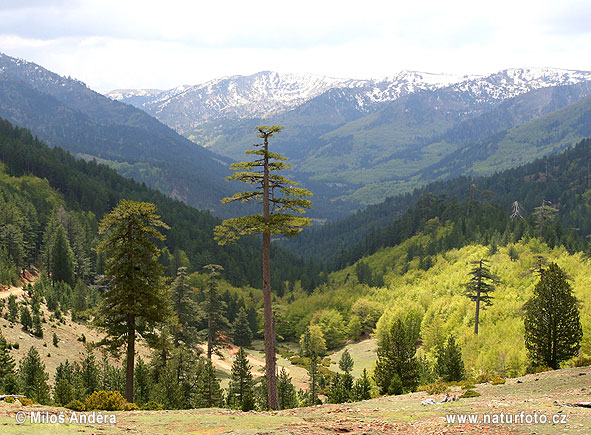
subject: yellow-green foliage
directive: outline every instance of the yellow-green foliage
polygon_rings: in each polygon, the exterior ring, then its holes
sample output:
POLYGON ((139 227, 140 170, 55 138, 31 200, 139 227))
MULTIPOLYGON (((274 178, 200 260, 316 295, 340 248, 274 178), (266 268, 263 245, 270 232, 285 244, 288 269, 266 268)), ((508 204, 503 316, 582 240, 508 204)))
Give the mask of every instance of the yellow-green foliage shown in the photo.
POLYGON ((163 405, 158 403, 154 401, 149 401, 143 405, 141 409, 144 410, 161 410, 163 409, 163 405))
POLYGON ((137 404, 133 403, 125 403, 123 406, 123 411, 133 411, 138 410, 140 409, 137 404))
POLYGON ((448 391, 448 385, 444 382, 443 382, 441 378, 438 378, 436 382, 426 385, 419 387, 418 391, 423 391, 427 392, 427 394, 431 395, 444 393, 448 391))
MULTIPOLYGON (((461 348, 467 376, 473 380, 479 372, 492 376, 512 377, 524 374, 528 363, 524 342, 522 307, 531 296, 538 277, 529 271, 535 263, 535 255, 542 255, 550 262, 555 262, 573 278, 572 284, 575 295, 581 302, 580 306, 583 335, 581 346, 584 355, 591 356, 591 263, 580 253, 570 254, 563 248, 551 249, 537 239, 523 240, 513 244, 520 258, 511 262, 507 247, 500 247, 493 256, 488 256, 489 246, 471 245, 434 256, 434 266, 426 271, 418 269, 418 258, 411 261, 407 271, 404 267, 408 245, 427 242, 428 236, 418 235, 395 247, 383 249, 363 259, 373 271, 386 269, 385 288, 372 288, 356 283, 355 264, 331 275, 330 282, 307 297, 300 298, 288 306, 286 317, 305 321, 305 327, 316 311, 334 308, 348 321, 358 300, 369 301, 386 308, 376 325, 375 334, 378 340, 394 319, 412 312, 421 318, 421 333, 422 349, 432 361, 436 345, 452 334, 461 348), (463 294, 463 284, 468 281, 471 262, 485 257, 490 261, 491 271, 503 280, 493 294, 493 305, 480 312, 479 336, 473 334, 474 324, 475 304, 463 294)), ((436 231, 446 231, 445 227, 436 231)))
POLYGON ((505 379, 499 376, 494 376, 491 380, 492 385, 496 385, 505 384, 505 379))
POLYGON ((479 397, 480 395, 481 394, 473 390, 470 389, 466 391, 459 397, 464 398, 466 398, 479 397))
POLYGON ((87 411, 96 410, 103 410, 112 411, 123 410, 126 403, 125 398, 117 391, 95 391, 85 399, 85 406, 87 411))
MULTIPOLYGON (((434 346, 450 334, 454 335, 462 348, 464 362, 469 375, 479 371, 504 376, 517 376, 525 373, 527 360, 523 337, 523 321, 521 315, 522 306, 531 297, 533 288, 538 279, 536 275, 527 272, 535 263, 534 255, 543 255, 550 261, 558 263, 573 279, 573 289, 578 299, 582 301, 581 318, 584 334, 582 349, 584 353, 591 354, 591 343, 588 332, 591 327, 591 269, 588 261, 579 253, 571 255, 562 248, 550 249, 535 238, 527 242, 522 241, 514 245, 520 255, 518 261, 511 261, 508 255, 508 249, 501 247, 495 255, 489 256, 492 272, 500 276, 503 281, 494 293, 493 305, 480 312, 480 335, 473 335, 475 305, 462 292, 462 284, 467 281, 470 262, 487 256, 488 247, 478 245, 472 245, 438 255, 434 266, 426 272, 412 268, 405 274, 390 273, 387 277, 388 288, 372 290, 378 300, 383 302, 385 293, 389 295, 390 300, 382 317, 378 322, 376 333, 378 337, 394 318, 409 311, 422 312, 421 336, 425 351, 432 354, 434 346)), ((373 268, 372 257, 366 260, 373 268)), ((372 298, 371 292, 367 297, 372 298)))
POLYGON ((80 412, 84 411, 86 410, 86 406, 79 400, 73 400, 66 405, 65 404, 65 408, 80 412))
POLYGON ((26 397, 20 397, 19 400, 23 406, 30 406, 34 404, 34 402, 33 400, 26 397))

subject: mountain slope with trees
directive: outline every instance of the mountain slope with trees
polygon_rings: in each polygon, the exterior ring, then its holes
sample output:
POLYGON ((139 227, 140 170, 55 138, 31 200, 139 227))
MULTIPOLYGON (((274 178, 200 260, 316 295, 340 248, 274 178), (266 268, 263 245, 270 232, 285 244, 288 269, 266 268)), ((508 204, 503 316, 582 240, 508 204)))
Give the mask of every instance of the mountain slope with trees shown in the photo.
POLYGON ((124 175, 129 176, 200 208, 218 208, 220 198, 230 192, 230 188, 223 179, 227 171, 224 159, 194 144, 144 112, 131 106, 114 101, 91 90, 82 82, 55 74, 35 64, 0 54, 0 116, 21 127, 30 129, 32 133, 52 146, 58 146, 73 153, 104 159, 113 163, 124 175))
POLYGON ((514 202, 518 201, 523 210, 524 218, 533 219, 531 213, 546 200, 558 209, 558 218, 561 223, 561 232, 575 232, 578 238, 584 238, 591 233, 591 227, 586 216, 591 185, 591 173, 588 168, 591 157, 591 139, 585 139, 572 148, 559 154, 545 157, 528 164, 492 175, 477 178, 461 176, 448 181, 435 182, 410 193, 389 198, 380 204, 372 205, 345 219, 305 230, 297 239, 282 242, 287 247, 302 255, 325 259, 332 264, 347 250, 358 252, 356 259, 373 252, 383 246, 391 246, 388 235, 393 231, 400 231, 400 220, 414 209, 414 222, 424 222, 438 214, 425 205, 419 205, 420 198, 427 194, 442 195, 464 201, 469 199, 485 201, 500 207, 496 214, 506 221, 510 216, 514 202))
MULTIPOLYGON (((225 267, 225 278, 236 285, 249 284, 257 288, 262 285, 259 269, 261 265, 259 243, 255 238, 248 238, 238 244, 221 247, 213 240, 213 229, 220 221, 209 213, 197 210, 134 181, 124 178, 108 167, 91 161, 87 162, 77 159, 67 152, 59 148, 50 148, 35 138, 27 130, 12 126, 9 122, 0 120, 0 161, 4 162, 6 174, 17 178, 32 173, 31 184, 42 191, 32 197, 33 206, 21 205, 29 208, 20 213, 16 226, 26 229, 29 224, 34 226, 27 240, 22 242, 31 252, 24 265, 29 264, 40 255, 43 233, 50 219, 52 208, 62 206, 84 217, 80 225, 86 229, 86 238, 79 243, 91 258, 96 258, 91 249, 95 243, 97 221, 114 207, 122 198, 155 203, 163 220, 172 228, 166 232, 167 239, 164 245, 171 256, 186 255, 194 271, 214 261, 225 267)), ((296 279, 306 269, 315 277, 322 270, 317 265, 305 262, 282 250, 273 248, 274 288, 282 288, 281 281, 285 279, 296 279)), ((170 276, 176 276, 176 267, 173 267, 170 276)))

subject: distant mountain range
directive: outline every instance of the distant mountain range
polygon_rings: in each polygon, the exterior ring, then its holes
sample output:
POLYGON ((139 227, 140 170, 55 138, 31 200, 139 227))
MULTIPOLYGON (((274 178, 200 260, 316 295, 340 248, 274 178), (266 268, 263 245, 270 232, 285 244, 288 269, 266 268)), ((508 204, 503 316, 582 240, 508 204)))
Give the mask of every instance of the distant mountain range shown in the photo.
MULTIPOLYGON (((249 76, 234 76, 192 86, 183 86, 167 91, 140 90, 113 91, 106 95, 134 105, 159 119, 196 143, 233 159, 242 159, 244 150, 253 142, 252 129, 259 124, 279 124, 287 127, 275 140, 275 148, 289 157, 299 179, 309 185, 321 198, 332 200, 335 209, 351 210, 361 205, 379 202, 388 196, 407 191, 432 181, 462 174, 481 175, 525 163, 548 153, 560 151, 584 137, 584 123, 578 114, 555 138, 556 116, 566 122, 566 117, 551 113, 577 102, 591 94, 591 72, 544 68, 506 70, 484 76, 458 76, 404 71, 392 77, 376 80, 336 79, 318 76, 262 72, 249 76), (537 129, 549 132, 549 139, 541 143, 537 129), (536 119, 535 128, 528 124, 536 119)), ((589 109, 586 99, 574 111, 581 114, 589 109)))
POLYGON ((403 71, 391 77, 373 80, 340 79, 308 74, 283 74, 267 71, 248 76, 235 76, 212 80, 202 84, 180 86, 170 90, 140 89, 113 90, 105 94, 112 99, 133 105, 144 110, 184 134, 199 126, 215 120, 225 119, 270 118, 294 109, 330 91, 341 90, 332 94, 336 99, 341 98, 360 113, 369 113, 378 109, 381 105, 419 91, 447 88, 470 95, 475 102, 483 104, 501 101, 537 89, 552 86, 575 84, 591 79, 591 72, 548 69, 511 69, 487 76, 462 76, 411 71, 403 71))
POLYGON ((558 152, 591 135, 591 72, 554 69, 512 69, 485 76, 458 76, 405 71, 391 77, 375 80, 336 79, 312 75, 263 72, 248 76, 236 76, 163 91, 155 89, 112 91, 108 98, 89 89, 83 82, 52 73, 39 65, 0 54, 0 117, 30 130, 52 146, 59 146, 85 158, 106 163, 124 175, 158 189, 172 197, 224 217, 237 213, 235 207, 220 205, 220 199, 239 187, 225 181, 230 161, 244 160, 244 151, 257 141, 254 127, 263 124, 280 124, 286 129, 273 139, 272 150, 285 154, 294 168, 287 175, 314 192, 312 218, 335 219, 396 194, 408 192, 427 183, 460 175, 483 175, 523 164, 550 153, 558 152))

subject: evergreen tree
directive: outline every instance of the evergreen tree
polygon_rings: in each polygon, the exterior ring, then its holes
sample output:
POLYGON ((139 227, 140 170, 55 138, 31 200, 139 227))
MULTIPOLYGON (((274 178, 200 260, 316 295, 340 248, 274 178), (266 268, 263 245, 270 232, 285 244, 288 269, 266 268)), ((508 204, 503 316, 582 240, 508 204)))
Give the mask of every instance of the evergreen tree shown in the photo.
POLYGON ((309 386, 308 390, 310 401, 310 405, 315 405, 321 403, 318 397, 320 376, 318 368, 318 358, 314 353, 310 358, 309 366, 308 370, 309 380, 309 386))
POLYGON ((416 386, 418 379, 418 365, 416 357, 416 345, 418 337, 417 332, 412 324, 412 320, 409 315, 404 322, 400 319, 396 319, 392 324, 390 329, 380 340, 378 344, 378 357, 374 374, 374 378, 382 394, 388 393, 393 394, 401 393, 403 391, 413 391, 416 386))
POLYGON ((311 207, 311 202, 305 198, 312 195, 308 190, 297 187, 297 183, 275 173, 290 167, 283 156, 269 151, 268 140, 283 129, 279 126, 260 126, 255 128, 263 140, 263 144, 255 144, 259 149, 247 151, 247 154, 258 156, 259 159, 231 164, 231 169, 237 171, 227 179, 240 181, 258 187, 253 191, 241 192, 223 200, 224 204, 236 201, 247 202, 251 200, 262 201, 264 213, 228 219, 214 229, 216 239, 221 244, 235 241, 243 235, 258 234, 262 233, 263 237, 262 253, 264 318, 265 360, 269 405, 271 409, 279 409, 277 386, 275 355, 275 329, 272 306, 270 253, 271 249, 271 236, 280 234, 293 238, 301 231, 303 226, 310 225, 310 219, 288 213, 290 212, 303 213, 311 207))
POLYGON ((513 261, 517 261, 519 258, 519 254, 517 251, 517 250, 514 245, 511 245, 508 250, 508 254, 512 262, 513 261))
POLYGON ((450 335, 445 345, 437 347, 437 373, 445 382, 458 381, 464 379, 465 373, 464 364, 462 360, 461 348, 456 343, 453 335, 450 335))
POLYGON ((54 331, 52 339, 53 341, 53 345, 56 347, 60 347, 58 346, 59 344, 59 339, 56 333, 54 331))
POLYGON ((250 346, 252 339, 252 333, 249 325, 248 316, 246 310, 242 306, 233 324, 232 332, 234 343, 238 346, 243 347, 250 346))
POLYGON ((353 377, 348 373, 342 374, 336 373, 333 377, 327 393, 328 401, 331 403, 342 403, 351 401, 353 390, 353 377))
POLYGON ((60 224, 57 217, 57 210, 53 209, 50 214, 45 227, 42 239, 41 254, 41 260, 45 270, 49 277, 51 273, 52 261, 52 251, 54 244, 54 239, 57 229, 60 224))
POLYGON ((126 200, 121 200, 115 209, 104 217, 99 225, 100 234, 106 234, 106 238, 100 243, 98 250, 107 254, 106 275, 110 281, 109 287, 105 293, 96 324, 107 336, 100 344, 108 345, 112 351, 118 352, 121 347, 126 347, 126 387, 125 396, 128 402, 132 402, 134 398, 135 341, 137 334, 144 337, 154 336, 154 329, 170 316, 169 299, 162 274, 163 267, 158 263, 159 250, 153 240, 164 240, 165 236, 159 232, 158 228, 169 229, 156 213, 156 205, 126 200))
POLYGON ((182 266, 178 268, 176 280, 175 278, 170 289, 173 311, 176 315, 178 322, 178 327, 174 329, 173 338, 176 347, 181 343, 187 346, 193 346, 198 343, 197 326, 200 316, 200 309, 199 305, 194 298, 193 289, 187 284, 187 267, 182 266))
POLYGON ((88 294, 89 290, 85 283, 80 279, 78 279, 73 291, 73 298, 72 309, 73 313, 79 314, 84 311, 88 308, 88 294))
POLYGON ((23 305, 20 310, 20 321, 25 331, 29 331, 32 327, 33 326, 31 314, 27 306, 23 305))
POLYGON ((22 390, 25 396, 41 404, 48 404, 50 400, 50 389, 47 383, 48 377, 45 366, 42 362, 38 351, 32 346, 26 356, 20 361, 19 370, 19 376, 22 390))
POLYGON ((73 400, 83 400, 86 394, 82 385, 81 380, 78 374, 78 369, 76 364, 70 364, 68 359, 57 367, 54 379, 54 400, 57 404, 66 405, 73 400))
POLYGON ((258 330, 257 318, 258 318, 256 309, 254 306, 250 306, 250 307, 247 311, 249 326, 250 329, 254 338, 259 337, 258 330))
POLYGON ((253 379, 251 372, 251 366, 248 361, 246 353, 243 348, 240 348, 237 354, 231 370, 231 376, 228 394, 228 405, 233 408, 240 409, 243 411, 248 411, 254 408, 254 402, 253 379))
POLYGON ((356 380, 353 389, 353 400, 356 401, 368 400, 371 399, 371 382, 366 369, 364 369, 361 377, 356 380))
POLYGON ((297 394, 291 378, 285 368, 286 367, 282 367, 279 374, 278 379, 278 389, 279 401, 280 409, 288 409, 297 407, 298 403, 297 394))
POLYGON ((8 310, 9 314, 8 319, 10 322, 15 323, 17 320, 19 312, 18 307, 18 305, 16 301, 16 296, 14 295, 10 295, 8 299, 8 310))
POLYGON ((339 368, 344 372, 348 374, 352 371, 354 364, 354 362, 348 350, 349 349, 345 349, 342 354, 340 359, 339 360, 339 368))
POLYGON ((479 320, 481 304, 484 304, 483 308, 492 304, 492 296, 488 293, 492 293, 495 289, 495 284, 498 284, 500 281, 498 277, 490 272, 487 260, 483 259, 472 263, 474 266, 470 273, 471 277, 469 281, 465 285, 464 283, 465 290, 464 294, 476 303, 475 321, 474 334, 478 335, 479 320))
POLYGON ((256 409, 259 410, 265 411, 269 410, 267 392, 267 388, 266 379, 263 375, 255 381, 254 388, 254 400, 256 409))
POLYGON ((154 393, 155 400, 163 405, 167 409, 181 409, 184 399, 182 386, 178 381, 177 363, 171 358, 159 372, 158 382, 154 386, 154 393))
POLYGON ((3 391, 7 393, 14 393, 14 391, 7 391, 8 389, 7 380, 11 380, 8 378, 14 378, 15 374, 15 362, 11 355, 10 355, 7 342, 1 331, 0 332, 0 391, 3 391))
POLYGON ((211 361, 211 356, 224 341, 221 333, 227 328, 228 320, 223 316, 222 312, 225 306, 224 302, 220 298, 218 288, 218 283, 219 271, 223 269, 220 265, 210 264, 203 267, 209 271, 207 279, 207 291, 206 298, 202 306, 207 319, 207 328, 205 332, 207 337, 207 356, 211 361))
POLYGON ((223 404, 223 395, 219 380, 216 374, 215 368, 210 359, 202 359, 201 362, 202 367, 193 402, 193 406, 199 408, 204 408, 221 407, 223 404))
POLYGON ((90 395, 94 392, 99 390, 99 379, 100 375, 94 354, 91 347, 87 344, 86 348, 86 352, 77 369, 78 369, 77 373, 80 377, 84 391, 86 396, 90 395))
POLYGON ((543 200, 541 206, 535 208, 533 214, 536 221, 537 226, 540 236, 543 236, 545 230, 555 219, 558 209, 551 206, 549 201, 543 200))
POLYGON ((559 368, 560 363, 574 356, 578 353, 583 335, 577 299, 574 296, 566 274, 558 265, 552 263, 546 269, 542 270, 539 282, 535 285, 533 297, 525 305, 525 343, 530 359, 534 365, 544 365, 555 369, 559 368))
POLYGON ((74 268, 73 266, 74 256, 72 251, 65 231, 62 225, 58 225, 56 232, 53 238, 53 244, 51 248, 51 262, 50 266, 51 276, 54 283, 63 282, 73 286, 74 278, 74 268))
POLYGON ((134 403, 141 407, 143 404, 147 403, 150 399, 150 393, 151 387, 149 370, 147 365, 146 365, 141 357, 142 356, 138 356, 136 363, 134 380, 135 384, 134 393, 134 403))
POLYGON ((43 332, 41 320, 39 314, 35 314, 33 317, 32 322, 33 334, 38 337, 41 338, 43 337, 43 332))

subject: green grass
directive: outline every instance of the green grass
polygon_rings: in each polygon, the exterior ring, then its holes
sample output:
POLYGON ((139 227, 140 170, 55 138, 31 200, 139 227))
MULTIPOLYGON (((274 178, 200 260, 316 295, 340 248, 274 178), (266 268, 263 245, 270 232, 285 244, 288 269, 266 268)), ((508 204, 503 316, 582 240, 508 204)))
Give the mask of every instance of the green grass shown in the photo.
POLYGON ((355 343, 349 344, 337 352, 331 354, 329 357, 332 363, 330 369, 337 372, 342 373, 338 366, 338 362, 345 349, 347 348, 354 362, 352 374, 355 378, 360 377, 365 368, 369 373, 373 369, 377 358, 377 341, 374 339, 368 339, 355 343))

